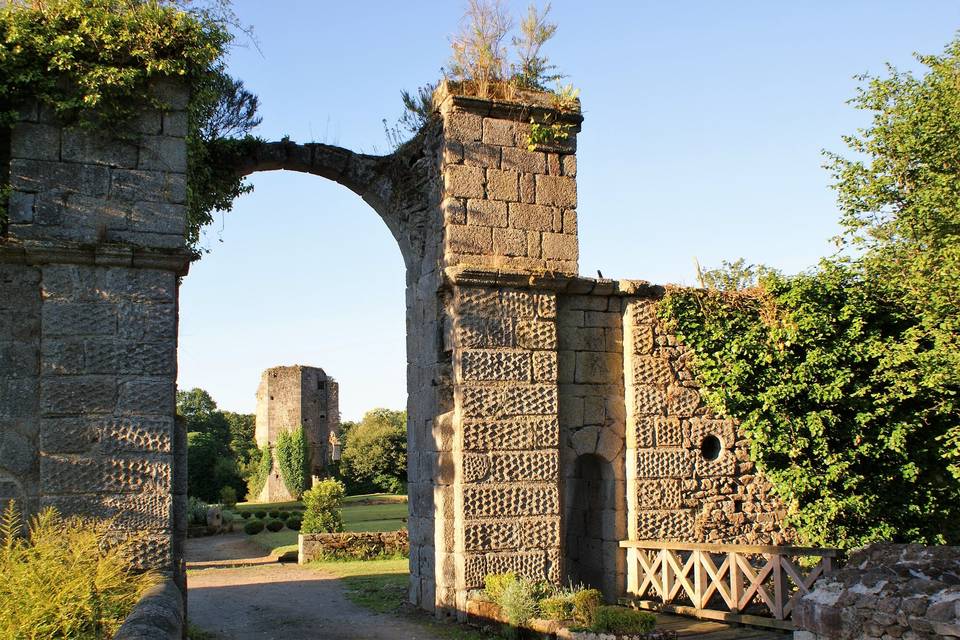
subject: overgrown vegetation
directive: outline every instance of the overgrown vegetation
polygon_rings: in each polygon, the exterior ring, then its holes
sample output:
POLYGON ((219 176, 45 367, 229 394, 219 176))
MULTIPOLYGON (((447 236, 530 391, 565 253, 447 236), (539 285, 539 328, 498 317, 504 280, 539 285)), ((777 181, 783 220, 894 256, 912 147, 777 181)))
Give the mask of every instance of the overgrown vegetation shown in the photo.
POLYGON ((272 459, 271 450, 268 445, 264 445, 262 448, 258 449, 248 466, 247 487, 247 495, 249 500, 256 500, 265 486, 272 468, 272 459))
POLYGON ((309 490, 303 494, 305 509, 301 527, 303 533, 329 533, 343 531, 341 508, 345 492, 343 484, 335 479, 326 479, 317 483, 309 490))
POLYGON ((277 437, 275 451, 280 474, 287 489, 293 498, 299 500, 306 490, 309 480, 309 451, 305 431, 301 425, 291 431, 281 431, 277 437))
POLYGON ((827 153, 843 217, 842 251, 809 273, 791 276, 746 267, 741 261, 704 275, 708 290, 669 290, 659 309, 664 321, 692 351, 705 399, 715 411, 738 418, 752 442, 752 456, 789 508, 789 520, 805 543, 848 548, 877 540, 956 544, 960 539, 960 424, 957 400, 960 376, 960 145, 960 39, 954 40, 940 56, 918 56, 927 71, 920 77, 891 68, 885 77, 860 77, 863 84, 852 104, 873 114, 870 126, 844 139, 856 159, 827 153))
POLYGON ((118 540, 110 532, 110 522, 82 518, 63 518, 52 508, 43 510, 31 520, 26 536, 21 535, 21 515, 11 501, 0 518, 0 608, 0 637, 14 639, 41 638, 111 638, 144 591, 158 582, 160 578, 155 572, 134 572, 130 559, 139 539, 118 540))
POLYGON ((98 128, 112 135, 124 130, 144 108, 165 108, 163 91, 156 90, 158 81, 170 80, 186 85, 191 92, 187 141, 189 153, 188 186, 188 244, 196 248, 200 228, 211 221, 212 211, 229 211, 233 199, 251 188, 225 168, 224 157, 241 152, 249 131, 258 124, 256 98, 226 74, 222 58, 233 37, 229 29, 237 23, 227 0, 212 0, 206 3, 187 0, 29 0, 0 3, 0 127, 9 126, 18 116, 19 108, 36 101, 52 109, 64 123, 98 128))

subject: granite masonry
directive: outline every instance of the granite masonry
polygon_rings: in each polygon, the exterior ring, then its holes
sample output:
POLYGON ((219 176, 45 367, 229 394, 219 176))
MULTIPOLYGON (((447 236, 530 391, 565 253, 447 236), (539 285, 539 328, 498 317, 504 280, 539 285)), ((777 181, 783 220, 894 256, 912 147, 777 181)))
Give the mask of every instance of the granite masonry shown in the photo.
MULTIPOLYGON (((325 477, 334 453, 333 444, 337 441, 340 425, 339 403, 339 384, 320 368, 296 365, 270 368, 263 372, 257 393, 255 437, 258 447, 269 446, 273 452, 280 432, 289 432, 302 427, 308 444, 309 456, 309 472, 312 477, 325 477)), ((281 502, 293 499, 282 480, 278 463, 274 454, 272 470, 257 501, 264 502, 281 502)))
MULTIPOLYGON (((735 422, 707 411, 694 382, 687 353, 656 319, 655 306, 664 289, 639 281, 578 277, 576 151, 580 109, 558 110, 549 95, 525 94, 510 102, 462 97, 443 85, 435 95, 436 119, 390 156, 370 156, 323 144, 262 143, 237 160, 236 175, 279 169, 305 172, 338 182, 360 195, 383 220, 399 245, 406 269, 410 601, 441 616, 465 614, 468 591, 481 585, 485 574, 512 570, 532 578, 587 581, 616 598, 632 579, 621 539, 778 544, 791 539, 781 523, 784 511, 748 458, 748 446, 735 422), (531 121, 559 123, 567 135, 549 145, 528 145, 531 121)), ((136 134, 120 140, 64 126, 42 109, 29 109, 0 143, 12 190, 9 221, 0 240, 0 500, 15 499, 31 511, 49 503, 69 512, 116 516, 120 530, 147 532, 140 561, 183 579, 185 436, 174 419, 178 304, 177 284, 195 257, 185 246, 185 94, 174 85, 157 85, 168 109, 143 113, 136 134)), ((268 369, 263 383, 256 431, 262 444, 295 423, 321 425, 311 436, 315 471, 328 455, 324 433, 336 414, 335 384, 319 369, 268 369)))

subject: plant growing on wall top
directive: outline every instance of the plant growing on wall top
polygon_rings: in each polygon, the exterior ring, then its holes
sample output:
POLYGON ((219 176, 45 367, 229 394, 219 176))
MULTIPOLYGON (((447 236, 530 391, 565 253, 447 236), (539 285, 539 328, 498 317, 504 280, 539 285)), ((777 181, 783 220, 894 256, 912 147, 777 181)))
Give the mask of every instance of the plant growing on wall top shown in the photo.
POLYGON ((542 53, 542 48, 556 33, 557 25, 548 21, 551 5, 547 5, 542 11, 532 4, 528 7, 527 15, 521 20, 519 33, 510 38, 513 56, 505 43, 515 24, 501 0, 468 0, 467 10, 462 19, 460 31, 451 40, 451 57, 449 63, 448 78, 459 85, 460 89, 468 94, 486 98, 491 97, 512 98, 518 90, 548 91, 548 84, 557 81, 563 77, 542 53))
POLYGON ((275 451, 281 476, 288 491, 295 499, 299 499, 307 488, 309 477, 309 452, 305 432, 301 426, 291 431, 282 431, 278 434, 275 451))

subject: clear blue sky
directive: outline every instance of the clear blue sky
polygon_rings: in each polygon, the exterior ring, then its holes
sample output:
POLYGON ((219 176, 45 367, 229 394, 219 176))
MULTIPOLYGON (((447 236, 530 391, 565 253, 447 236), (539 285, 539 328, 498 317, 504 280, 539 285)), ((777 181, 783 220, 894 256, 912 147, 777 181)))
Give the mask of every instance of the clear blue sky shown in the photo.
MULTIPOLYGON (((560 31, 545 51, 580 91, 586 120, 578 140, 580 274, 692 284, 694 256, 705 266, 740 257, 791 272, 807 269, 832 250, 837 214, 820 150, 843 150, 841 136, 866 123, 863 116, 844 103, 855 93, 854 73, 883 73, 885 61, 913 69, 912 52, 938 53, 960 27, 960 4, 956 0, 755 2, 592 2, 555 0, 552 15, 560 31)), ((296 363, 320 366, 340 381, 343 419, 356 419, 373 406, 405 407, 404 271, 398 248, 378 216, 344 187, 310 176, 277 171, 254 176, 255 193, 242 198, 204 234, 210 253, 192 268, 181 289, 180 387, 205 387, 224 409, 252 413, 260 371, 271 366, 296 363)), ((261 97, 262 137, 325 142, 368 152, 387 150, 382 121, 400 116, 399 90, 437 80, 464 5, 458 1, 406 2, 359 0, 352 2, 235 0, 238 17, 255 28, 261 50, 239 47, 231 53, 230 71, 261 97)), ((526 8, 525 2, 509 2, 517 16, 526 8)))

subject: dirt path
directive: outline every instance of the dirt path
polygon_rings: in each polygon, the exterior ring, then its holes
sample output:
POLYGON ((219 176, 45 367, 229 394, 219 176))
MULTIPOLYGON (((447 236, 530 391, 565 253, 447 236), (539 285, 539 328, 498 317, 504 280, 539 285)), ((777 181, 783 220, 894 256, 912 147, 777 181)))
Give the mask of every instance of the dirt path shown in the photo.
POLYGON ((429 625, 403 615, 376 614, 352 603, 345 597, 341 583, 336 577, 290 563, 277 563, 241 536, 229 535, 187 540, 188 578, 188 615, 191 623, 226 640, 433 640, 437 638, 430 630, 429 625))

